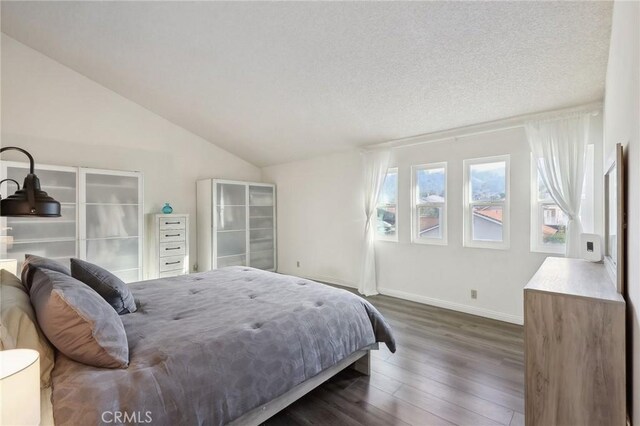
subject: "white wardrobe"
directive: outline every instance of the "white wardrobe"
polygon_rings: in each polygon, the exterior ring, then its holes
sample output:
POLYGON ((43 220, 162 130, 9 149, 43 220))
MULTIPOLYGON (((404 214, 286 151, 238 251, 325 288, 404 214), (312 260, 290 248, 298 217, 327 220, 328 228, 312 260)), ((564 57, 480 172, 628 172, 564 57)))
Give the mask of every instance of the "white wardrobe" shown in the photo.
MULTIPOLYGON (((58 260, 68 265, 68 258, 77 257, 99 265, 112 272, 126 282, 142 280, 143 274, 142 268, 143 238, 143 178, 141 173, 76 167, 50 166, 36 164, 36 171, 43 190, 61 203, 61 218, 40 218, 2 217, 0 223, 0 258, 17 259, 19 270, 26 254, 33 254, 58 260)), ((2 178, 16 179, 21 186, 29 166, 25 163, 2 161, 2 178)), ((4 195, 16 192, 15 184, 6 181, 0 187, 0 193, 4 195)))
POLYGON ((273 184, 211 179, 197 181, 197 220, 198 250, 198 271, 204 271, 234 265, 243 265, 271 271, 276 271, 276 190, 273 184))

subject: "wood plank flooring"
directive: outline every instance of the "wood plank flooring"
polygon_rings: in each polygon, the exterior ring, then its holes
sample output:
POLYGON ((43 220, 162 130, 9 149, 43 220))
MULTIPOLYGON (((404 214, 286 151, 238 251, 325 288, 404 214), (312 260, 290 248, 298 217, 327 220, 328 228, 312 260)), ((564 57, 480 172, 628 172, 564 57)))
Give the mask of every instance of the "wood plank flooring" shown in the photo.
POLYGON ((380 311, 391 325, 397 342, 397 350, 394 355, 382 343, 379 351, 373 351, 371 376, 366 377, 348 368, 265 423, 269 426, 290 425, 412 425, 420 426, 443 425, 524 425, 524 394, 523 329, 519 326, 379 295, 368 298, 380 311))

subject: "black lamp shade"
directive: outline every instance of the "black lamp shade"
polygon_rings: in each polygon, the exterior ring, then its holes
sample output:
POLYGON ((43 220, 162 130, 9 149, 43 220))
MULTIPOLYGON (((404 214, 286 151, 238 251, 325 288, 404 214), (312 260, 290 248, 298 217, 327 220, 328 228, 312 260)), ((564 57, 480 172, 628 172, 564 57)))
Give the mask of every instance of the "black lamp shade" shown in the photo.
POLYGON ((0 216, 45 217, 61 217, 61 208, 60 203, 41 190, 39 180, 35 174, 29 174, 25 179, 23 187, 10 196, 0 201, 0 216))

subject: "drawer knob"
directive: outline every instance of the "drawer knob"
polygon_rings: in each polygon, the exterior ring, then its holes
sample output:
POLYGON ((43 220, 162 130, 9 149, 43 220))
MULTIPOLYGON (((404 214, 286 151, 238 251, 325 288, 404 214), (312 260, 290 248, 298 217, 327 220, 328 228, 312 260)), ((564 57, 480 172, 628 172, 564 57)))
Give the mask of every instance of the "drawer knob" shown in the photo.
POLYGON ((182 222, 177 221, 175 222, 166 222, 164 223, 168 225, 171 224, 179 224, 182 222))
POLYGON ((172 262, 165 262, 165 265, 169 265, 182 263, 179 261, 174 261, 172 262))
POLYGON ((165 251, 173 250, 177 250, 181 248, 179 247, 167 247, 166 249, 165 247, 165 251))
POLYGON ((165 237, 176 237, 180 236, 180 234, 165 234, 165 237))

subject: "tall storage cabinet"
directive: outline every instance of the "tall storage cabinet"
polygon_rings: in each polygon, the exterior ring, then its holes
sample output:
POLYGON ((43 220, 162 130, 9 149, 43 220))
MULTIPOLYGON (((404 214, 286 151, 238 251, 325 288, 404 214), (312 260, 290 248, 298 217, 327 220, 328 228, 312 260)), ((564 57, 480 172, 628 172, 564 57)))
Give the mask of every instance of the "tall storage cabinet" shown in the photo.
POLYGON ((274 185, 269 184, 212 179, 206 179, 197 182, 198 269, 202 271, 235 265, 249 266, 272 271, 276 271, 276 193, 274 185))
MULTIPOLYGON (((77 257, 99 265, 112 272, 126 282, 142 280, 143 208, 143 180, 142 173, 72 167, 38 165, 36 172, 44 190, 61 203, 61 218, 30 218, 10 217, 2 218, 0 225, 0 257, 16 259, 20 270, 25 254, 34 254, 58 260, 66 264, 71 257, 77 257)), ((17 180, 21 184, 28 171, 28 165, 24 163, 2 162, 2 176, 17 180)), ((16 189, 14 183, 4 182, 0 188, 2 194, 13 193, 16 189)))
MULTIPOLYGON (((42 189, 55 199, 61 203, 61 218, 0 217, 0 257, 7 259, 16 259, 18 274, 21 269, 25 254, 33 254, 65 262, 68 266, 68 260, 72 257, 78 257, 78 169, 73 167, 45 166, 38 164, 36 172, 40 180, 42 189)), ((16 180, 22 186, 25 177, 29 171, 29 165, 25 163, 18 163, 2 161, 2 179, 8 178, 16 180)), ((17 188, 13 182, 5 182, 0 185, 0 193, 6 196, 15 192, 17 188)))

